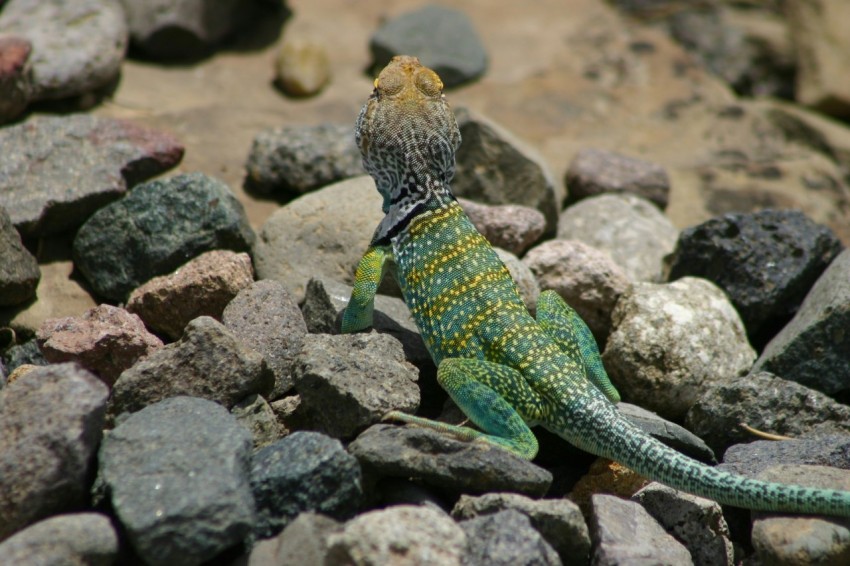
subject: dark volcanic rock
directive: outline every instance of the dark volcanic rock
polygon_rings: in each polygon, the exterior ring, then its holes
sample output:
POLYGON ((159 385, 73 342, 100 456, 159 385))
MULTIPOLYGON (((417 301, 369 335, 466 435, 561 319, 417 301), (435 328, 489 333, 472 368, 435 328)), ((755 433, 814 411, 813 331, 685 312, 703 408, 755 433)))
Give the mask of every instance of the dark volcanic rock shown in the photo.
POLYGON ((41 275, 36 258, 24 247, 19 234, 15 229, 8 214, 4 208, 0 205, 0 307, 19 304, 28 300, 34 296, 41 275))

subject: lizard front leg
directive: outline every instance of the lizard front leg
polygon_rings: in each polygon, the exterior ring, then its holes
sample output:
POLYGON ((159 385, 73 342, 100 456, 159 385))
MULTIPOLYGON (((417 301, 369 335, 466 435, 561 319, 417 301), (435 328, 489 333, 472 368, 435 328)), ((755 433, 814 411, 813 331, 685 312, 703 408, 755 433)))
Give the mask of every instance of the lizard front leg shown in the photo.
POLYGON ((342 321, 341 328, 341 333, 352 333, 372 326, 373 322, 374 298, 387 266, 387 261, 392 261, 392 252, 388 247, 380 246, 369 247, 359 263, 355 275, 355 281, 350 300, 345 310, 342 321))
POLYGON ((477 359, 457 358, 447 358, 440 363, 437 376, 438 381, 462 410, 483 432, 468 427, 453 425, 394 411, 385 415, 385 420, 394 420, 414 424, 450 434, 464 440, 480 440, 501 446, 525 459, 532 459, 537 453, 538 443, 527 422, 535 423, 542 412, 542 401, 517 370, 500 364, 477 359))

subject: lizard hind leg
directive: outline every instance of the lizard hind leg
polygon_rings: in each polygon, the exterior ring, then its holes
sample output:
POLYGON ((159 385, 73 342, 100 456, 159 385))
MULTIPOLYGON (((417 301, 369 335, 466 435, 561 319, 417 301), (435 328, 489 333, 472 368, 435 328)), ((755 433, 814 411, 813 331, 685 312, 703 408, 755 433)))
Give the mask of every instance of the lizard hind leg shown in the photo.
POLYGON ((575 310, 571 307, 553 290, 546 290, 539 295, 537 306, 537 322, 542 329, 558 346, 564 353, 576 359, 581 359, 585 367, 587 378, 612 402, 617 404, 620 400, 620 395, 610 380, 603 366, 596 341, 588 327, 575 310))
POLYGON ((462 410, 481 430, 440 422, 395 411, 388 413, 384 419, 409 423, 447 433, 464 440, 478 440, 498 445, 525 459, 531 460, 537 453, 538 443, 525 420, 534 421, 541 401, 519 372, 507 366, 477 359, 449 358, 442 361, 438 369, 438 381, 462 410))

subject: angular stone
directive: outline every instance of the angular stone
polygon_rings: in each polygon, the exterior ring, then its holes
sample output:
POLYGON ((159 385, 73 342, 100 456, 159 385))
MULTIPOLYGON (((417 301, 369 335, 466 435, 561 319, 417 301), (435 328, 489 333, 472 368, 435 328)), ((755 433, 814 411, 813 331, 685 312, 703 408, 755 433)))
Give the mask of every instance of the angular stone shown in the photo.
POLYGON ((674 421, 680 420, 711 384, 733 378, 749 371, 755 358, 755 353, 748 343, 739 316, 723 292, 713 284, 702 279, 688 277, 669 284, 636 283, 618 302, 612 314, 613 331, 609 337, 602 359, 609 376, 624 398, 674 421))
POLYGON ((107 565, 116 563, 119 551, 118 534, 108 516, 96 513, 75 513, 52 517, 39 522, 17 533, 0 544, 0 563, 7 564, 54 565, 107 565))
POLYGON ((278 421, 275 413, 271 406, 262 396, 254 394, 246 397, 233 406, 231 413, 241 425, 251 432, 253 440, 253 448, 257 450, 275 442, 284 436, 287 432, 283 425, 278 421))
POLYGON ((137 555, 147 564, 201 564, 244 539, 255 525, 255 513, 249 478, 251 451, 251 435, 221 406, 205 400, 188 397, 175 397, 148 407, 130 416, 107 435, 99 451, 100 468, 98 480, 137 555))
POLYGON ((273 280, 260 280, 243 289, 227 306, 222 315, 222 322, 239 340, 262 355, 267 366, 274 375, 275 384, 270 396, 271 401, 284 396, 294 386, 293 368, 297 354, 301 351, 307 331, 304 318, 290 295, 282 284, 273 280))
POLYGON ((238 253, 225 250, 213 250, 202 254, 182 266, 171 274, 154 278, 133 291, 127 301, 127 310, 138 315, 152 330, 174 339, 179 338, 188 322, 200 316, 209 316, 220 320, 227 304, 242 290, 253 282, 253 270, 250 257, 247 253, 238 253))
POLYGON ((347 447, 364 467, 373 470, 378 477, 415 477, 426 484, 463 493, 480 493, 492 491, 510 491, 534 497, 540 497, 545 494, 552 482, 552 473, 503 449, 484 443, 462 441, 430 429, 384 425, 374 425, 364 432, 347 447))
POLYGON ((253 394, 268 394, 273 384, 273 377, 266 367, 261 356, 244 345, 220 323, 209 317, 200 317, 190 322, 187 326, 181 339, 158 350, 122 373, 114 385, 109 405, 110 415, 117 415, 123 412, 134 412, 164 399, 181 395, 187 395, 217 402, 229 409, 246 397, 253 394))
POLYGON ((292 96, 303 97, 315 95, 323 89, 330 80, 330 63, 327 51, 323 43, 306 39, 292 39, 285 41, 278 52, 275 62, 276 82, 285 93, 292 96))
POLYGON ((41 275, 36 258, 23 246, 20 235, 13 226, 9 215, 4 207, 0 206, 0 307, 20 304, 34 297, 41 275))
POLYGON ((120 308, 104 304, 87 311, 79 318, 47 319, 37 333, 38 344, 44 356, 50 363, 75 362, 98 375, 102 381, 111 387, 120 374, 139 360, 162 347, 162 341, 147 330, 139 317, 120 308))
POLYGON ((272 564, 329 564, 325 560, 328 550, 330 535, 342 531, 343 525, 321 513, 303 512, 298 515, 277 537, 260 541, 255 545, 249 557, 247 566, 266 566, 272 564))
POLYGON ((545 219, 542 213, 536 209, 529 207, 509 204, 496 206, 484 205, 462 198, 457 200, 475 227, 494 247, 503 249, 515 255, 521 255, 535 242, 541 237, 545 229, 545 219))
MULTIPOLYGON (((71 2, 60 0, 7 0, 0 15, 0 34, 12 34, 24 37, 32 44, 33 52, 31 59, 33 78, 34 99, 58 99, 85 94, 104 86, 118 77, 128 42, 128 31, 123 10, 115 2, 108 0, 78 0, 71 2)), ((67 183, 65 187, 74 185, 67 183)))
POLYGON ((12 36, 0 37, 0 124, 15 118, 24 111, 31 99, 32 83, 32 71, 29 59, 32 49, 31 43, 22 37, 12 36))
POLYGON ((370 41, 370 49, 373 60, 373 69, 378 72, 397 54, 408 54, 417 56, 423 65, 434 70, 448 88, 474 79, 483 74, 487 66, 487 53, 468 16, 459 10, 436 5, 427 5, 419 9, 405 13, 387 22, 375 32, 370 41))
POLYGON ((31 523, 55 514, 78 509, 87 503, 91 473, 95 465, 96 449, 101 439, 108 388, 92 374, 72 364, 59 364, 32 370, 22 378, 0 390, 0 541, 31 523))
POLYGON ((316 512, 341 520, 351 518, 359 508, 362 498, 361 471, 359 462, 344 450, 340 442, 316 432, 300 431, 262 449, 254 455, 251 474, 251 485, 257 507, 257 521, 254 533, 257 538, 267 538, 275 535, 288 525, 299 513, 307 511, 316 512))
POLYGON ((668 203, 670 188, 670 181, 664 168, 654 163, 613 152, 594 149, 583 149, 575 155, 565 175, 565 181, 570 201, 574 202, 584 198, 606 193, 632 193, 649 200, 664 210, 668 203))
POLYGON ((781 464, 791 465, 800 464, 822 466, 850 470, 850 433, 817 435, 778 441, 774 440, 760 440, 731 446, 725 453, 722 468, 742 475, 755 476, 770 467, 781 464))
POLYGON ((124 198, 97 211, 78 231, 73 244, 73 254, 75 265, 99 295, 122 302, 132 290, 153 277, 171 272, 191 258, 212 249, 226 249, 238 252, 250 250, 255 238, 242 205, 224 183, 200 173, 191 173, 146 183, 137 187, 124 198))
POLYGON ((371 333, 346 335, 308 335, 294 365, 295 388, 301 396, 302 410, 306 412, 312 429, 321 431, 335 438, 351 438, 371 424, 378 422, 391 409, 414 413, 419 404, 419 392, 416 382, 419 372, 405 360, 401 344, 385 334, 371 333))
POLYGON ((561 559, 552 547, 531 524, 529 517, 516 510, 509 509, 460 522, 460 526, 466 534, 467 542, 466 562, 472 564, 485 564, 497 566, 526 565, 531 566, 562 565, 561 559))
POLYGON ((791 319, 813 284, 842 249, 841 243, 831 230, 812 221, 801 212, 793 210, 764 210, 752 213, 727 214, 682 231, 670 261, 669 279, 674 280, 687 275, 708 279, 725 291, 740 314, 754 347, 761 348, 791 319))
POLYGON ((121 196, 135 184, 175 166, 182 158, 183 148, 172 135, 138 126, 126 121, 80 114, 63 116, 39 116, 0 130, 0 146, 16 150, 0 152, 0 205, 7 209, 14 224, 24 237, 38 236, 61 232, 78 227, 97 209, 121 196))

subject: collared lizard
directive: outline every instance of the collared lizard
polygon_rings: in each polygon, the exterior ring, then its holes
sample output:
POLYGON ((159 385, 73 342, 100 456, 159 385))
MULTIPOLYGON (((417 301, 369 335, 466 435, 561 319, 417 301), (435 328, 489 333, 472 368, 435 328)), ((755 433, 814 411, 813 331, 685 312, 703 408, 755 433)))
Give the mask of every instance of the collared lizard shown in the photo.
POLYGON ((438 369, 438 381, 478 429, 452 425, 394 411, 387 419, 425 426, 463 439, 490 442, 530 460, 539 448, 530 426, 541 425, 574 445, 593 454, 618 461, 646 477, 725 504, 752 509, 850 516, 850 492, 764 482, 727 473, 682 455, 644 433, 619 414, 615 404, 620 399, 602 365, 594 338, 580 317, 553 291, 540 294, 535 321, 526 309, 507 270, 487 241, 478 233, 456 201, 450 189, 460 135, 454 115, 446 101, 438 75, 413 57, 398 56, 377 76, 374 91, 358 116, 355 135, 365 166, 383 198, 383 217, 356 271, 354 288, 342 322, 342 332, 354 332, 371 326, 375 293, 389 261, 393 261, 402 295, 438 369))

